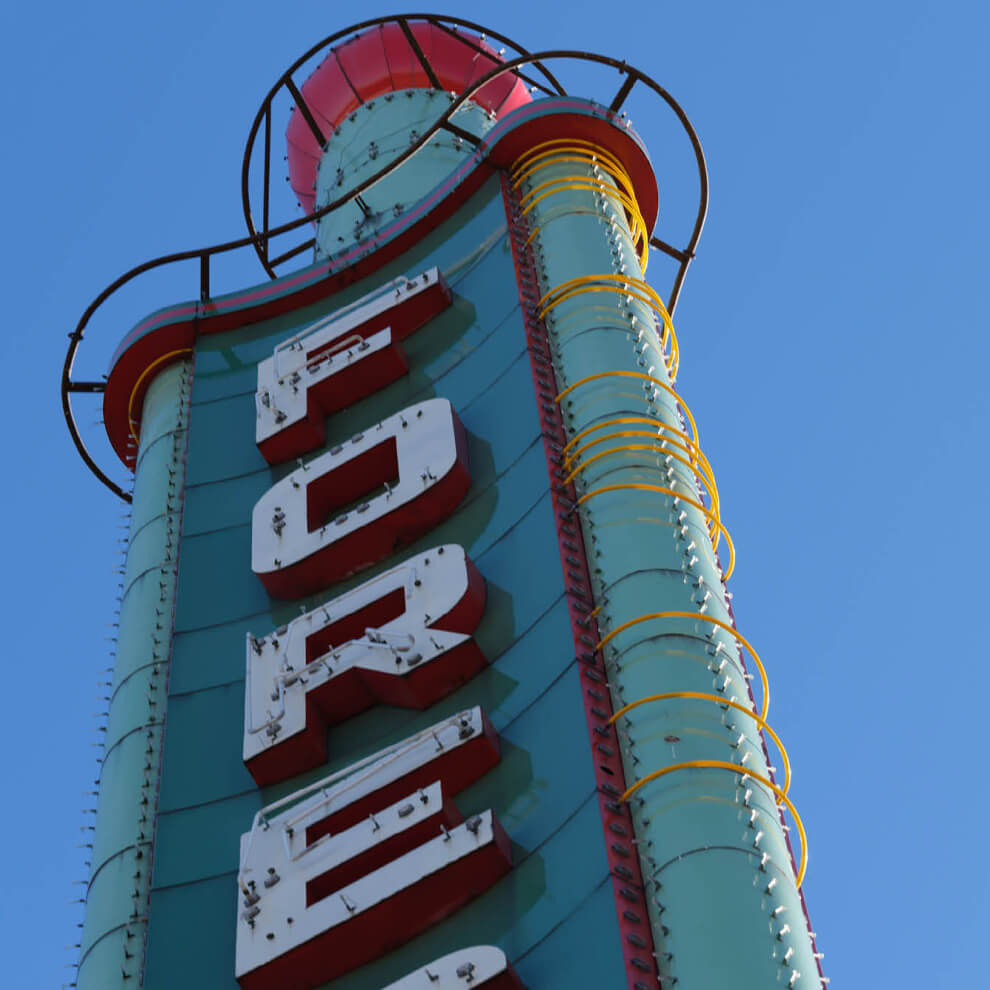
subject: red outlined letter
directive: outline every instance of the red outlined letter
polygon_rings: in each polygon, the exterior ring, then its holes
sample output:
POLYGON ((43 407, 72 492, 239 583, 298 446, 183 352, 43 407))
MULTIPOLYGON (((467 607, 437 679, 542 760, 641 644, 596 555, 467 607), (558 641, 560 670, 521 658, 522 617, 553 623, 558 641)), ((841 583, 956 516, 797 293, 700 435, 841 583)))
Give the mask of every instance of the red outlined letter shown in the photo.
POLYGON ((497 759, 493 732, 477 708, 450 719, 276 803, 258 814, 251 831, 242 837, 238 887, 241 901, 236 936, 236 976, 243 990, 304 988, 333 980, 422 932, 492 886, 511 868, 510 842, 490 809, 463 820, 450 796, 485 773, 497 759))
POLYGON ((327 728, 377 703, 424 709, 476 674, 487 662, 471 635, 482 618, 485 602, 484 580, 459 545, 446 545, 426 551, 289 623, 261 640, 248 634, 243 758, 258 786, 267 786, 327 762, 327 728))
POLYGON ((275 484, 255 505, 252 521, 252 567, 270 594, 277 598, 301 598, 380 560, 432 528, 452 513, 471 486, 464 429, 448 400, 436 398, 411 406, 321 455, 275 484))
POLYGON ((395 381, 407 372, 407 362, 398 344, 450 305, 451 293, 436 267, 413 279, 399 278, 310 326, 277 346, 272 357, 259 362, 258 370, 256 442, 267 462, 275 464, 323 446, 325 439, 324 415, 337 411, 395 381))

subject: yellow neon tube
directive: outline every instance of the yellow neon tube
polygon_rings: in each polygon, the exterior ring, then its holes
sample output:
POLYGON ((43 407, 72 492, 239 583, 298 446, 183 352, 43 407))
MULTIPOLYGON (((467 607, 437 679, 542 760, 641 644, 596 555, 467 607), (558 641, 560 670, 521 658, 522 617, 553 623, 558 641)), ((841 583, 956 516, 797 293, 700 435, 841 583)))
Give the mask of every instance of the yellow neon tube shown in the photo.
POLYGON ((522 175, 513 181, 513 188, 517 190, 522 183, 540 170, 564 163, 570 163, 586 165, 593 169, 599 169, 613 179, 629 197, 635 201, 635 193, 628 175, 625 171, 602 159, 590 154, 582 156, 576 155, 564 155, 549 153, 544 160, 530 164, 522 175))
POLYGON ((676 764, 651 772, 631 786, 620 798, 620 802, 625 802, 640 788, 651 781, 678 770, 701 768, 713 768, 729 770, 741 776, 754 778, 772 791, 777 799, 777 803, 785 805, 793 818, 799 834, 801 845, 801 858, 796 874, 796 883, 799 889, 803 881, 807 865, 807 839, 803 824, 793 804, 777 785, 767 778, 743 766, 724 761, 710 760, 696 760, 676 764))
MULTIPOLYGON (((548 210, 541 218, 541 224, 533 226, 524 243, 524 247, 528 247, 539 233, 543 231, 554 221, 562 218, 583 215, 590 216, 598 220, 603 219, 600 211, 588 209, 574 209, 566 207, 553 210, 548 210)), ((636 259, 640 264, 641 271, 645 273, 645 265, 644 256, 637 252, 636 259)))
MULTIPOLYGON (((558 305, 574 297, 588 293, 608 292, 622 296, 630 296, 647 306, 651 307, 660 315, 650 299, 640 295, 633 289, 607 285, 587 285, 571 289, 565 294, 547 304, 538 315, 541 319, 558 305)), ((679 346, 671 324, 664 324, 660 339, 663 362, 673 383, 676 379, 679 363, 679 346), (664 350, 669 345, 669 350, 664 350)))
POLYGON ((602 298, 592 302, 584 302, 580 307, 555 317, 555 329, 561 337, 561 347, 569 342, 565 335, 590 330, 614 330, 625 333, 630 338, 636 337, 648 330, 655 334, 661 348, 665 347, 666 328, 662 323, 646 322, 636 314, 634 323, 626 311, 624 300, 613 300, 602 298), (588 318, 589 314, 603 314, 598 318, 605 322, 597 326, 580 326, 573 328, 566 325, 572 321, 588 318))
POLYGON ((673 436, 668 436, 658 431, 634 430, 622 430, 596 437, 583 444, 565 457, 562 464, 563 470, 569 470, 577 458, 588 450, 611 439, 628 438, 642 438, 652 440, 660 452, 674 454, 665 445, 669 443, 692 458, 687 463, 696 474, 696 465, 700 465, 707 481, 714 485, 714 475, 706 456, 694 447, 683 433, 672 430, 673 436))
POLYGON ((545 293, 538 302, 537 306, 542 308, 554 294, 568 291, 574 287, 602 282, 613 282, 633 287, 648 296, 654 304, 663 321, 665 327, 672 327, 672 320, 661 298, 649 284, 643 280, 632 276, 615 273, 602 273, 577 277, 561 283, 545 293))
POLYGON ((609 163, 613 167, 627 174, 624 164, 612 153, 598 145, 579 139, 555 139, 535 145, 522 154, 512 165, 510 172, 514 178, 518 178, 519 173, 540 161, 568 154, 580 155, 609 163))
POLYGON ((630 235, 641 261, 641 267, 649 252, 648 235, 645 223, 634 200, 632 200, 621 190, 600 180, 583 176, 573 176, 550 180, 542 185, 556 187, 547 189, 522 209, 522 215, 527 215, 541 202, 558 193, 570 190, 600 191, 607 195, 615 197, 631 218, 630 235))
POLYGON ((704 454, 694 448, 681 433, 675 433, 673 437, 664 435, 657 431, 624 430, 606 434, 590 440, 565 457, 562 464, 563 471, 570 470, 571 466, 580 455, 599 444, 613 439, 626 438, 651 439, 659 452, 674 454, 664 445, 670 444, 689 455, 688 465, 696 473, 696 465, 700 465, 707 481, 714 485, 715 483, 712 469, 704 454), (684 439, 674 439, 675 436, 684 439))
POLYGON ((662 453, 675 459, 689 467, 696 479, 704 484, 712 504, 711 508, 715 518, 719 519, 719 504, 717 491, 707 477, 697 472, 688 460, 671 451, 667 451, 655 445, 649 444, 626 444, 597 453, 574 468, 562 483, 566 486, 584 469, 599 460, 616 453, 628 451, 651 451, 662 453))
POLYGON ((660 427, 680 437, 694 448, 697 454, 702 456, 700 449, 696 447, 686 433, 682 430, 662 420, 645 416, 631 416, 629 417, 617 417, 585 428, 578 433, 564 446, 562 453, 566 454, 580 440, 594 431, 616 425, 637 424, 652 425, 660 427))
POLYGON ((648 381, 671 395, 676 401, 690 424, 695 445, 699 445, 698 431, 694 418, 685 402, 670 385, 644 373, 620 370, 595 373, 581 379, 566 388, 556 396, 554 401, 558 404, 575 389, 590 382, 611 376, 626 377, 648 381))
MULTIPOLYGON (((604 160, 599 159, 592 155, 556 155, 550 154, 545 160, 527 165, 525 173, 513 182, 513 186, 516 190, 527 179, 536 172, 545 168, 564 163, 574 163, 587 165, 593 168, 599 168, 614 180, 621 185, 623 192, 635 201, 635 194, 628 174, 623 170, 604 160)), ((533 190, 529 191, 520 203, 533 194, 533 190)))
POLYGON ((605 291, 631 296, 653 309, 659 317, 664 329, 661 335, 661 346, 667 345, 669 333, 670 355, 667 361, 671 376, 675 377, 679 360, 679 350, 672 321, 659 295, 645 281, 625 275, 607 274, 584 276, 566 281, 550 290, 541 297, 537 304, 540 319, 559 304, 584 292, 605 291), (613 285, 602 285, 602 281, 613 285))
POLYGON ((659 316, 662 327, 661 342, 665 344, 668 333, 673 339, 674 333, 672 325, 664 310, 657 304, 653 298, 642 290, 638 280, 625 276, 616 276, 625 284, 600 284, 598 280, 605 276, 591 276, 586 278, 588 284, 573 286, 559 296, 545 303, 541 300, 537 305, 543 305, 538 314, 540 319, 561 303, 579 295, 591 292, 609 292, 623 296, 629 296, 647 305, 659 316))
MULTIPOLYGON (((727 581, 733 572, 735 564, 734 546, 728 532, 724 526, 712 513, 706 506, 674 490, 665 487, 642 483, 625 483, 599 487, 584 494, 575 503, 576 508, 594 496, 612 491, 625 490, 632 490, 651 491, 668 495, 680 500, 699 510, 706 519, 715 526, 716 531, 725 538, 729 552, 729 565, 722 578, 723 582, 727 581)), ((719 539, 711 539, 713 550, 717 551, 719 539)))
POLYGON ((668 618, 685 618, 709 623, 721 628, 739 641, 749 653, 756 664, 760 674, 763 697, 760 713, 760 719, 765 720, 769 704, 769 686, 765 667, 758 654, 748 640, 731 625, 713 617, 704 614, 684 611, 667 611, 647 614, 627 621, 605 636, 594 649, 599 650, 614 637, 632 626, 648 620, 668 618))
POLYGON ((594 143, 581 139, 564 139, 554 139, 539 143, 526 151, 514 162, 510 171, 513 176, 517 175, 519 171, 541 158, 560 153, 579 152, 583 149, 618 168, 625 172, 624 166, 618 158, 609 151, 594 143))
POLYGON ((743 713, 754 719, 761 730, 765 730, 774 741, 782 758, 784 773, 783 793, 789 793, 791 778, 789 757, 780 738, 767 722, 752 710, 736 702, 708 693, 689 691, 682 691, 651 695, 630 703, 615 712, 608 723, 613 725, 621 716, 638 707, 651 702, 672 699, 708 700, 723 706, 730 707, 743 713))
POLYGON ((192 353, 192 348, 181 348, 161 356, 151 363, 140 375, 132 389, 129 397, 127 411, 130 436, 138 442, 138 437, 135 431, 137 424, 133 416, 133 404, 139 389, 146 378, 152 371, 165 362, 178 356, 192 353))
POLYGON ((640 230, 641 236, 645 236, 645 221, 641 216, 637 203, 624 189, 593 176, 573 174, 572 175, 560 176, 545 180, 526 193, 519 202, 523 215, 527 215, 535 206, 553 192, 565 189, 586 188, 597 189, 609 195, 615 196, 630 214, 640 230))

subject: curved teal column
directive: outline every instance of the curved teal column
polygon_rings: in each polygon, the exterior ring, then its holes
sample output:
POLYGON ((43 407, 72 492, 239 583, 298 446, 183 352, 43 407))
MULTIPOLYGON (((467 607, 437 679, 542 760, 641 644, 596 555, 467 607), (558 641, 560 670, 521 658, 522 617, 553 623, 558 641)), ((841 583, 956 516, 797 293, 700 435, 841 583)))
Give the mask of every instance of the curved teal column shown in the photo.
POLYGON ((140 983, 144 957, 160 766, 167 694, 183 494, 191 362, 181 362, 160 372, 147 390, 143 407, 113 680, 101 768, 99 794, 77 981, 80 990, 131 990, 140 983))
POLYGON ((559 405, 572 442, 561 461, 561 481, 572 477, 594 586, 601 642, 615 709, 658 695, 707 695, 649 700, 630 709, 617 720, 628 787, 655 771, 668 771, 638 788, 630 798, 663 982, 696 990, 714 988, 820 987, 820 976, 775 792, 755 777, 773 778, 757 719, 764 693, 743 660, 723 579, 730 555, 714 518, 712 491, 690 417, 671 386, 675 361, 658 332, 657 310, 650 304, 623 198, 608 159, 575 161, 583 152, 560 148, 527 176, 518 189, 519 204, 527 213, 543 298, 542 303, 558 384, 564 392, 559 405), (703 760, 732 766, 683 767, 703 760))

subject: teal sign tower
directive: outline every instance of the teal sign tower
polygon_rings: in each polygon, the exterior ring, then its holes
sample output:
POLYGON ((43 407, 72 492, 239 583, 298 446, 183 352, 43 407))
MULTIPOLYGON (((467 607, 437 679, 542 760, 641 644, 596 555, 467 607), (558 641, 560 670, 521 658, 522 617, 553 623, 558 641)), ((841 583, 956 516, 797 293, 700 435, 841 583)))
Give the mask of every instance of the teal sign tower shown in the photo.
POLYGON ((257 990, 625 987, 631 990, 820 990, 824 981, 801 890, 808 856, 785 747, 770 725, 768 670, 732 614, 733 546, 699 428, 678 383, 679 353, 672 315, 704 221, 708 185, 700 143, 680 105, 650 77, 618 60, 576 51, 531 53, 489 29, 449 18, 414 15, 362 22, 307 51, 267 93, 250 132, 242 179, 248 236, 138 266, 101 293, 70 336, 62 400, 72 437, 96 476, 129 505, 129 534, 77 985, 88 990, 257 990), (103 302, 152 271, 183 265, 197 276, 186 297, 140 317, 112 355, 104 382, 74 378, 74 361, 103 302), (626 112, 641 97, 667 117, 698 178, 692 221, 679 238, 657 222, 663 177, 626 112), (107 441, 134 478, 118 487, 76 425, 75 405, 101 396, 107 441), (238 256, 256 256, 265 273, 256 284, 220 288, 217 273, 238 256), (563 69, 607 69, 613 88, 590 95, 569 92, 563 69), (284 128, 288 179, 302 214, 276 224, 284 128))

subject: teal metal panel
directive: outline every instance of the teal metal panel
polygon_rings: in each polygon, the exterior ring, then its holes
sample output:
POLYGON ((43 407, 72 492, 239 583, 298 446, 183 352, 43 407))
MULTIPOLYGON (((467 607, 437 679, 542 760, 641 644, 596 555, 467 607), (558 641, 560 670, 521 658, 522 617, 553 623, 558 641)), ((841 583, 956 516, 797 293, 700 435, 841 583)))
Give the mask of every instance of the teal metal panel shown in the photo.
MULTIPOLYGON (((573 758, 587 744, 582 723, 561 721, 558 712, 580 706, 578 677, 570 664, 563 675, 553 676, 547 689, 521 713, 511 718, 502 728, 503 757, 499 767, 461 795, 457 803, 466 814, 492 806, 513 840, 515 867, 507 877, 471 905, 389 957, 333 982, 334 987, 374 988, 394 980, 416 965, 408 956, 425 961, 443 953, 443 945, 496 942, 512 956, 526 957, 601 885, 608 874, 601 842, 589 842, 589 836, 600 836, 594 783, 587 760, 573 758)), ((222 849, 239 812, 249 819, 256 807, 254 793, 228 801, 190 809, 181 825, 173 824, 176 816, 164 815, 158 854, 162 863, 172 851, 180 873, 168 877, 174 889, 183 889, 191 871, 237 860, 222 849), (192 854, 186 844, 196 844, 192 854)), ((174 938, 193 938, 196 913, 169 919, 168 927, 182 930, 174 938)), ((437 719, 436 710, 430 715, 419 715, 399 736, 437 719)), ((156 888, 165 886, 161 864, 156 869, 156 888)), ((608 940, 603 939, 602 955, 610 959, 608 940)), ((444 706, 456 711, 456 703, 444 706)), ((616 939, 612 947, 617 959, 616 939)))
MULTIPOLYGON (((513 842, 514 869, 481 898, 391 954, 333 982, 336 989, 373 990, 458 947, 485 941, 503 946, 531 987, 561 985, 541 976, 554 970, 552 946, 562 946, 562 934, 595 947, 593 960, 579 968, 604 986, 619 986, 624 975, 559 559, 548 482, 501 197, 494 179, 433 236, 383 272, 304 312, 205 339, 197 343, 176 619, 145 985, 152 990, 180 985, 233 988, 237 842, 258 807, 469 705, 482 704, 502 736, 501 763, 456 799, 463 813, 493 807, 513 842), (436 395, 451 399, 468 432, 472 487, 456 514, 396 556, 307 600, 271 601, 250 569, 250 513, 259 495, 294 465, 270 468, 261 461, 254 442, 254 363, 270 354, 274 345, 310 321, 359 297, 399 273, 411 274, 438 264, 455 293, 452 307, 403 343, 411 367, 407 377, 328 419, 328 444, 346 437, 415 401, 436 395), (260 636, 319 602, 329 600, 406 557, 443 542, 462 543, 486 580, 489 600, 475 638, 491 662, 483 672, 424 713, 379 706, 330 729, 328 765, 260 791, 240 763, 246 631, 260 636)), ((576 973, 571 960, 556 961, 561 974, 576 973)))
POLYGON ((260 807, 260 792, 253 786, 244 793, 222 801, 215 800, 185 809, 183 814, 161 813, 156 838, 156 859, 154 879, 156 888, 170 888, 198 882, 204 877, 235 874, 238 867, 239 844, 243 820, 251 820, 260 807))
POLYGON ((601 939, 594 944, 593 951, 575 951, 575 947, 587 947, 587 933, 609 931, 614 924, 615 904, 609 884, 604 880, 575 905, 570 915, 527 952, 517 957, 516 968, 526 985, 531 988, 574 987, 602 988, 615 987, 614 974, 622 969, 622 961, 617 940, 601 939))
POLYGON ((169 723, 166 735, 166 761, 163 769, 159 807, 161 816, 177 809, 197 806, 208 801, 221 799, 255 789, 254 783, 241 759, 241 736, 243 725, 243 686, 239 682, 183 695, 169 694, 169 723))
POLYGON ((176 632, 209 627, 254 614, 267 608, 268 598, 251 571, 250 542, 250 517, 245 525, 183 538, 180 562, 176 632))
POLYGON ((177 633, 174 638, 173 649, 173 665, 170 689, 180 695, 243 680, 245 673, 244 655, 245 627, 244 620, 238 620, 200 630, 177 633), (202 657, 210 657, 210 663, 202 663, 202 657))
POLYGON ((208 429, 211 436, 207 443, 191 443, 187 471, 191 483, 197 485, 214 480, 235 478, 266 469, 267 465, 256 447, 252 449, 243 444, 225 442, 225 438, 236 435, 237 431, 243 431, 245 423, 253 424, 255 417, 254 388, 248 396, 243 394, 212 403, 208 408, 208 416, 201 414, 201 409, 197 408, 197 429, 208 429))
POLYGON ((186 537, 203 535, 223 529, 244 525, 245 511, 249 519, 251 508, 271 484, 271 474, 267 469, 232 478, 225 478, 211 484, 200 484, 187 490, 186 511, 183 533, 186 537))
POLYGON ((237 990, 232 967, 235 934, 233 924, 224 925, 221 920, 233 911, 236 874, 203 876, 193 882, 167 887, 156 885, 152 893, 144 985, 149 988, 167 988, 178 984, 190 988, 210 988, 214 990, 237 990))
MULTIPOLYGON (((316 207, 325 206, 379 171, 382 161, 393 160, 429 128, 453 97, 438 88, 397 90, 386 97, 364 103, 334 128, 333 139, 319 163, 316 187, 316 207)), ((430 140, 413 159, 363 193, 364 210, 352 202, 320 219, 317 234, 317 257, 330 256, 369 236, 419 201, 436 187, 438 177, 446 176, 467 158, 472 148, 460 138, 443 131, 430 140)), ((469 101, 451 118, 457 126, 480 137, 492 128, 494 121, 483 108, 469 101)))

